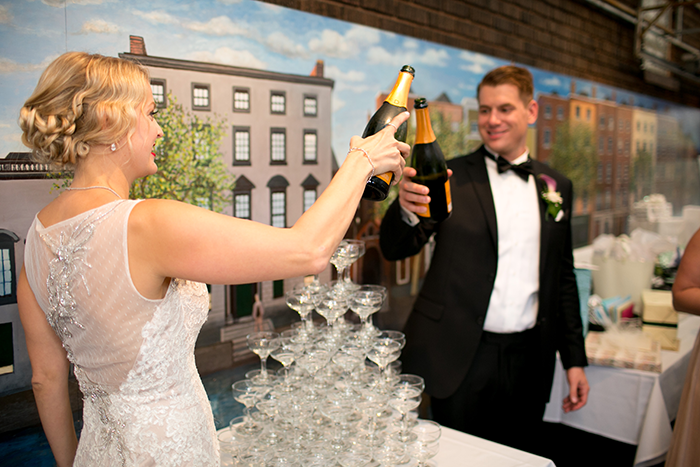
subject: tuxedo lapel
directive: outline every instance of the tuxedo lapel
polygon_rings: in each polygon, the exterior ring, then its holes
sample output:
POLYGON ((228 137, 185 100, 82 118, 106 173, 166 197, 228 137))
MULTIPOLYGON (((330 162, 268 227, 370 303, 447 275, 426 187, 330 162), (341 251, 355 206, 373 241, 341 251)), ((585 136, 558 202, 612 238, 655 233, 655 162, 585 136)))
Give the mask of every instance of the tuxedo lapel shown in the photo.
POLYGON ((468 158, 466 166, 466 176, 470 179, 485 218, 488 226, 489 234, 495 249, 497 250, 497 228, 495 208, 487 170, 485 162, 485 150, 483 146, 479 150, 475 152, 473 157, 468 158))
POLYGON ((549 222, 546 215, 548 207, 546 201, 542 198, 541 193, 546 187, 546 182, 539 177, 541 173, 537 164, 533 164, 533 172, 537 189, 537 196, 540 214, 541 228, 540 251, 540 263, 539 267, 540 283, 546 270, 545 265, 547 264, 548 250, 547 246, 550 242, 551 226, 553 222, 549 222))

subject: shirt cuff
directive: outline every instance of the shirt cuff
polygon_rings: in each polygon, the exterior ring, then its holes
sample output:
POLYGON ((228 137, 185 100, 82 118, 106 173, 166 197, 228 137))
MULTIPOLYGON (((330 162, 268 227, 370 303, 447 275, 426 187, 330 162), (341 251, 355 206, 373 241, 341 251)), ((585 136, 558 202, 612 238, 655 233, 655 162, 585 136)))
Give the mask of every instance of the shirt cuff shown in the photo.
POLYGON ((414 228, 420 221, 418 216, 414 213, 405 209, 403 206, 400 206, 401 218, 405 223, 414 228))

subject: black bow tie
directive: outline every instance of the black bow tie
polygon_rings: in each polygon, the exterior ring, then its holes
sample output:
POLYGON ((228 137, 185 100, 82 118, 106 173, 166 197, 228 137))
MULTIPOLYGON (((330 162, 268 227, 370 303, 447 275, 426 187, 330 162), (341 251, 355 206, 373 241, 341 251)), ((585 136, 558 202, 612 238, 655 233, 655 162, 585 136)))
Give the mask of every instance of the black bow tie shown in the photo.
POLYGON ((517 165, 512 165, 509 161, 504 158, 500 156, 497 158, 489 152, 487 152, 487 156, 496 161, 499 174, 501 174, 509 170, 512 170, 525 181, 527 182, 529 175, 533 174, 532 163, 531 159, 528 158, 527 161, 517 165))

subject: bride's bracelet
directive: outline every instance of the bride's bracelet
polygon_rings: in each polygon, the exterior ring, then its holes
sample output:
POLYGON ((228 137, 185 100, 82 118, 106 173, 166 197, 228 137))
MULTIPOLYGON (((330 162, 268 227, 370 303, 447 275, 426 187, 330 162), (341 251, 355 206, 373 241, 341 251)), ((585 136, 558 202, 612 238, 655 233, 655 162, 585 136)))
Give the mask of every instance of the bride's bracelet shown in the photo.
POLYGON ((358 147, 353 147, 348 151, 348 155, 349 154, 354 151, 361 151, 366 157, 372 168, 372 172, 368 178, 368 182, 374 175, 375 171, 375 167, 367 151, 362 148, 358 147))

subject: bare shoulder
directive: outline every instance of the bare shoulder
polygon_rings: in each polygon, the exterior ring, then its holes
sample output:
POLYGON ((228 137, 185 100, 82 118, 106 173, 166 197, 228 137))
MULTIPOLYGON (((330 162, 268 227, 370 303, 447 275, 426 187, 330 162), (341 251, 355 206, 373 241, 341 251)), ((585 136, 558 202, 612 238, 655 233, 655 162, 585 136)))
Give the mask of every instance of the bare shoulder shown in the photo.
MULTIPOLYGON (((222 216, 206 209, 182 202, 173 200, 153 199, 140 201, 134 208, 129 219, 129 227, 130 231, 142 231, 153 232, 153 229, 163 229, 176 228, 180 230, 192 227, 191 224, 212 217, 222 216)), ((165 232, 154 232, 159 235, 165 232)))

